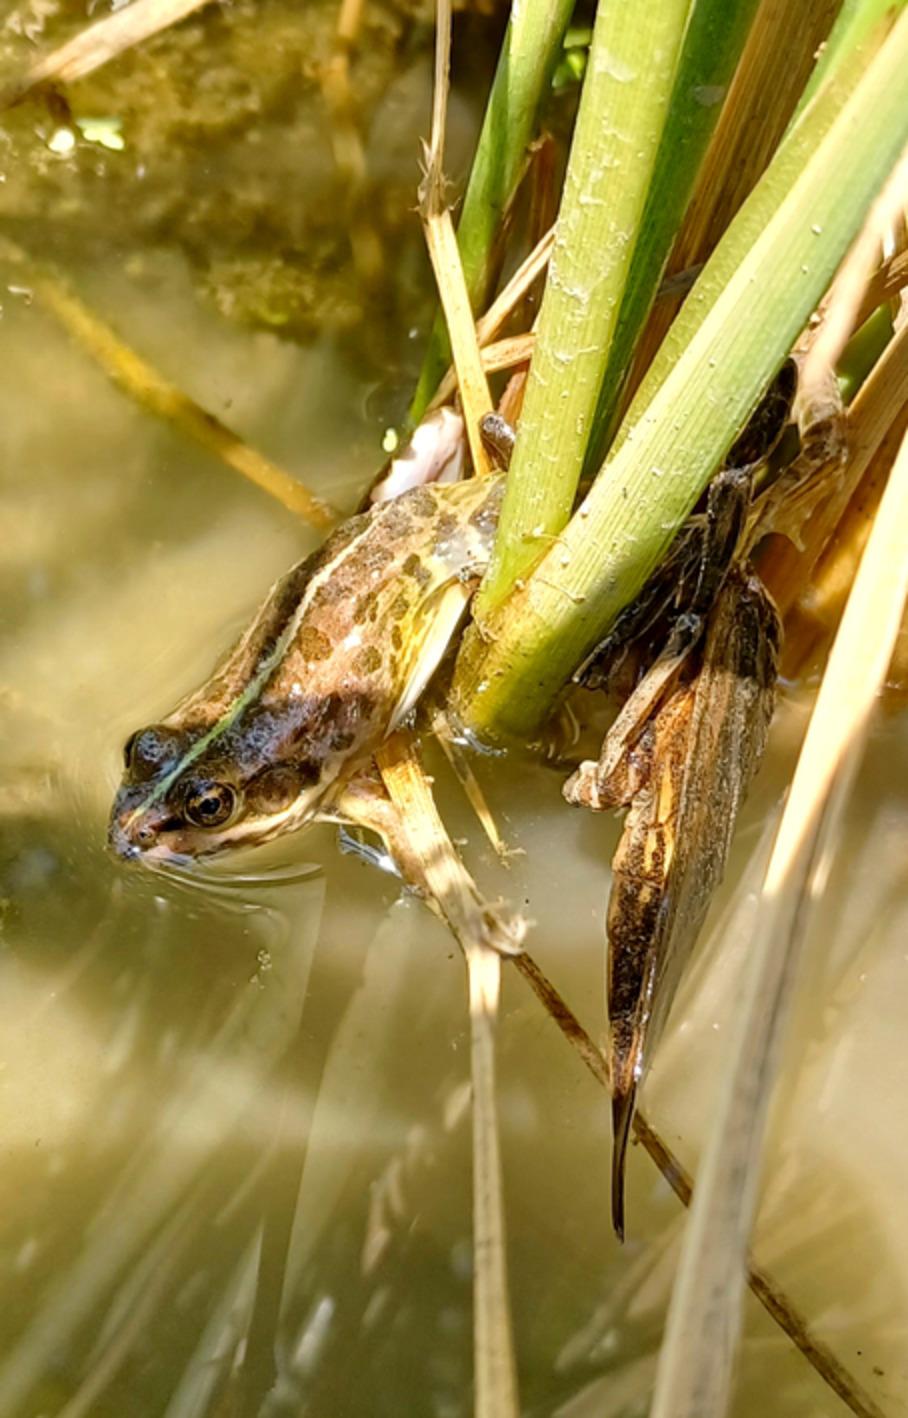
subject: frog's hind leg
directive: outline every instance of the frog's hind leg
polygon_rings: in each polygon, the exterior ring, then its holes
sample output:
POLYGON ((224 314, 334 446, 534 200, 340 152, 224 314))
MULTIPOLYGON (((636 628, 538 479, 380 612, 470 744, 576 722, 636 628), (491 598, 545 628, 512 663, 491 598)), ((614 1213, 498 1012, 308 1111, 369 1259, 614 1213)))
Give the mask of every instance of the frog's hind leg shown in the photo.
POLYGON ((379 753, 382 774, 398 768, 403 782, 409 780, 410 799, 404 811, 392 797, 375 762, 349 780, 335 804, 335 820, 367 828, 380 836, 406 884, 444 920, 465 949, 478 943, 504 955, 520 954, 527 922, 504 905, 485 901, 452 845, 435 806, 428 783, 406 735, 396 735, 379 753))

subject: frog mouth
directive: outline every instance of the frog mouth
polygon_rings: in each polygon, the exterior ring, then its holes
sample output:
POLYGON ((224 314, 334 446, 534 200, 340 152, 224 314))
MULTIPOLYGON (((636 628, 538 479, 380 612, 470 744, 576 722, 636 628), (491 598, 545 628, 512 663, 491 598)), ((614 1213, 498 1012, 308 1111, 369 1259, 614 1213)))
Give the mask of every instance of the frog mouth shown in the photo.
POLYGON ((294 860, 251 870, 236 860, 229 850, 230 844, 222 844, 219 849, 196 855, 178 851, 164 843, 145 850, 128 841, 120 828, 111 828, 109 847, 122 860, 141 867, 151 885, 155 878, 161 879, 161 886, 151 888, 163 890, 165 881, 176 891, 200 892, 236 906, 236 893, 241 893, 245 904, 249 892, 297 885, 321 877, 323 869, 317 862, 294 860))
POLYGON ((159 838, 153 843, 147 846, 143 846, 132 838, 121 820, 112 820, 108 832, 108 848, 119 860, 158 869, 169 867, 186 867, 192 865, 193 854, 181 852, 159 838))
POLYGON ((254 848, 284 834, 298 830, 314 822, 330 784, 322 783, 307 788, 285 807, 273 813, 254 816, 230 824, 220 831, 200 829, 169 818, 163 806, 156 820, 153 810, 138 808, 112 813, 108 833, 108 847, 118 859, 158 870, 177 870, 190 871, 199 859, 207 861, 228 856, 231 852, 254 848), (148 841, 142 842, 143 831, 147 833, 148 841))

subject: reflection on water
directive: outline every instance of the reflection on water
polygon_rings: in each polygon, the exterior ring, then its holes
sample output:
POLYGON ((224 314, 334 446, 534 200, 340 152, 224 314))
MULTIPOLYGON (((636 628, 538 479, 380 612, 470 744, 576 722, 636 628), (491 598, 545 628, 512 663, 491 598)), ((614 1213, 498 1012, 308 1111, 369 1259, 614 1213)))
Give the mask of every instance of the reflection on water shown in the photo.
MULTIPOLYGON (((312 535, 260 494, 133 409, 21 292, 3 296, 2 626, 0 630, 0 897, 0 1416, 306 1414, 327 1418, 456 1418, 471 1411, 468 1043, 461 961, 444 930, 392 880, 338 851, 327 827, 246 860, 264 878, 200 890, 122 867, 101 850, 123 739, 199 681, 276 575, 312 545, 312 535)), ((905 720, 892 719, 876 738, 817 930, 791 1086, 777 1121, 758 1254, 887 1413, 903 1412, 908 1233, 896 1207, 908 1160, 899 1075, 904 985, 905 720)), ((501 1118, 515 1327, 524 1411, 570 1418, 645 1413, 679 1235, 679 1207, 636 1149, 629 1174, 630 1242, 620 1250, 607 1224, 608 1116, 604 1099, 515 976, 507 975, 500 1041, 501 1118)), ((320 491, 348 506, 373 468, 380 427, 372 414, 376 377, 326 339, 305 349, 228 323, 196 300, 184 256, 152 248, 128 272, 122 262, 71 270, 82 295, 179 383, 320 491)), ((536 922, 531 947, 594 1034, 601 1030, 602 913, 615 825, 566 810, 550 769, 484 762, 478 765, 510 843, 523 849, 506 872, 493 862, 440 763, 435 765, 445 812, 489 893, 509 896, 536 922)), ((793 702, 780 715, 774 750, 740 833, 730 883, 648 1090, 646 1106, 687 1162, 694 1161, 706 1123, 759 870, 754 854, 804 723, 804 704, 793 702)), ((791 1345, 753 1303, 735 1413, 808 1415, 839 1409, 791 1345)))

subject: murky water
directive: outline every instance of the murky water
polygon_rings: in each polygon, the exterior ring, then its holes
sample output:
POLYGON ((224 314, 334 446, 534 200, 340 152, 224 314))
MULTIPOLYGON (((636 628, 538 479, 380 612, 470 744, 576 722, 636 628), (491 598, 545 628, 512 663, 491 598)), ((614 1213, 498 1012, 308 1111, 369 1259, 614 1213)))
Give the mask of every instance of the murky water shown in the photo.
MULTIPOLYGON (((206 672, 273 579, 315 540, 290 515, 119 394, 16 280, 2 278, 2 586, 0 790, 0 1416, 310 1414, 323 1418, 458 1418, 471 1412, 469 1062, 462 962, 446 932, 391 879, 339 851, 327 826, 246 859, 250 870, 279 865, 284 875, 203 892, 123 868, 103 853, 105 818, 127 732, 165 710, 206 672)), ((902 1080, 908 925, 904 885, 906 741, 904 715, 880 722, 815 927, 788 1090, 777 1115, 756 1252, 814 1326, 889 1415, 908 1411, 908 1233, 899 1206, 908 1159, 902 1080)), ((681 1208, 636 1148, 629 1167, 630 1239, 622 1250, 610 1235, 606 1202, 609 1137, 606 1101, 517 977, 507 974, 500 1037, 500 1102, 514 1317, 524 1412, 570 1418, 645 1413, 679 1235, 681 1208)), ((345 327, 304 346, 229 319, 201 295, 191 257, 180 241, 114 245, 106 231, 91 260, 74 239, 66 272, 84 299, 172 379, 313 487, 348 506, 374 468, 383 420, 406 402, 408 375, 358 355, 345 327)), ((477 767, 516 856, 507 872, 494 862, 441 763, 435 764, 444 812, 484 887, 521 905, 535 922, 531 949, 595 1035, 602 1029, 602 919, 615 825, 564 808, 557 773, 529 764, 483 762, 477 767)), ((651 1117, 689 1166, 696 1160, 721 1064, 766 833, 808 711, 802 696, 779 713, 772 754, 742 823, 729 882, 644 1099, 651 1117)), ((819 1416, 845 1411, 752 1300, 734 1413, 819 1416)), ((398 144, 422 123, 426 55, 405 72, 409 101, 387 90, 398 144)), ((408 349, 408 324, 398 319, 387 342, 408 349)))

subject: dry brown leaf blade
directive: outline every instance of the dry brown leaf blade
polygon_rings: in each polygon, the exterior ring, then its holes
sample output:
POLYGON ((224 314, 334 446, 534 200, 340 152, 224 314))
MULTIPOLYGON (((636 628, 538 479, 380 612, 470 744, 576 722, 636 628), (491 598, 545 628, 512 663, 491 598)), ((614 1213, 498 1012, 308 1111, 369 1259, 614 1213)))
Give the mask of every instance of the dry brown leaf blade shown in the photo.
MULTIPOLYGON (((586 766, 565 785, 568 800, 606 806, 608 788, 630 808, 615 855, 607 921, 608 951, 609 1056, 613 1097, 612 1215, 616 1231, 623 1236, 625 1158, 637 1093, 713 896, 723 876, 739 809, 764 752, 774 703, 779 635, 778 617, 759 579, 738 565, 728 573, 711 613, 699 673, 680 682, 643 727, 629 757, 625 751, 604 784, 586 766)), ((611 762, 607 738, 604 758, 611 762)))
POLYGON ((908 586, 908 439, 904 441, 890 476, 829 661, 799 760, 768 868, 763 899, 752 945, 752 968, 744 983, 736 1040, 703 1159, 669 1314, 652 1409, 653 1418, 718 1418, 726 1412, 740 1323, 747 1245, 755 1209, 763 1138, 783 1032, 812 902, 820 892, 840 816, 859 763, 875 701, 897 636, 908 586))

